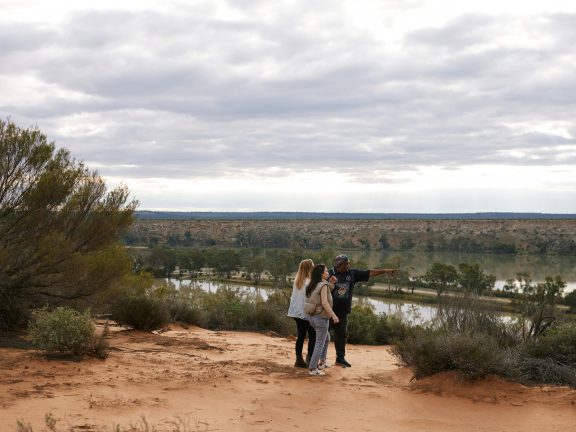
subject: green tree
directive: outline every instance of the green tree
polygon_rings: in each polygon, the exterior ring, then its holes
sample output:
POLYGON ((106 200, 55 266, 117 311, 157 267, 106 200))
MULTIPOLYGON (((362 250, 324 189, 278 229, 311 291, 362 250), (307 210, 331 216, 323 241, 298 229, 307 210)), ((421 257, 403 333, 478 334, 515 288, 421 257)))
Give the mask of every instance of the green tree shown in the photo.
POLYGON ((457 269, 451 265, 437 262, 432 264, 431 268, 423 275, 423 280, 433 288, 436 289, 438 297, 450 287, 454 285, 457 280, 458 274, 457 269))
POLYGON ((90 298, 96 293, 106 289, 131 269, 131 260, 117 243, 133 222, 133 213, 137 205, 136 201, 129 202, 129 192, 125 186, 108 191, 102 178, 95 172, 89 170, 80 162, 75 161, 65 149, 57 150, 37 128, 24 129, 17 127, 13 122, 0 120, 0 328, 21 323, 29 306, 90 298))
POLYGON ((386 250, 390 248, 390 245, 386 236, 384 233, 382 233, 379 239, 379 243, 381 250, 386 250))
POLYGON ((297 266, 296 259, 292 251, 281 250, 279 251, 272 251, 267 256, 267 261, 266 266, 276 282, 277 286, 284 287, 287 285, 287 279, 297 266))
POLYGON ((547 276, 544 282, 533 284, 528 273, 518 273, 515 279, 509 279, 504 286, 505 290, 513 292, 517 294, 517 298, 516 303, 520 308, 523 337, 537 337, 543 334, 556 320, 556 305, 562 294, 566 284, 559 276, 553 277, 547 276))
POLYGON ((157 247, 159 246, 153 248, 149 259, 151 266, 155 269, 160 269, 160 272, 154 272, 155 274, 164 276, 165 277, 169 277, 176 267, 178 263, 178 259, 177 254, 175 250, 167 247, 157 247))
POLYGON ((265 269, 265 258, 259 255, 254 256, 246 256, 243 261, 243 265, 249 278, 250 277, 253 279, 255 284, 258 284, 260 282, 262 273, 265 269))
POLYGON ((465 292, 479 295, 486 291, 490 290, 494 287, 496 279, 494 275, 484 273, 478 264, 473 264, 461 263, 458 267, 459 270, 458 275, 458 281, 465 292))
POLYGON ((564 299, 564 304, 568 305, 570 309, 568 310, 572 313, 576 312, 576 291, 572 291, 566 295, 564 299))
POLYGON ((225 276, 225 277, 230 278, 232 272, 237 270, 241 264, 241 260, 239 255, 236 251, 229 249, 222 250, 215 250, 215 259, 213 263, 213 266, 218 273, 225 276))

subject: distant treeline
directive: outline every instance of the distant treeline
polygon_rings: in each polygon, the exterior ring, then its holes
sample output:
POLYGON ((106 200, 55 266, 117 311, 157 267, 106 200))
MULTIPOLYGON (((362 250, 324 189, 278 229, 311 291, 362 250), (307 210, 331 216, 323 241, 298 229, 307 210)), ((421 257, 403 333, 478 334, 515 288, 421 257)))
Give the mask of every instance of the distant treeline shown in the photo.
POLYGON ((507 220, 528 219, 534 220, 551 219, 559 220, 568 219, 576 219, 576 214, 530 213, 496 212, 462 213, 327 213, 305 212, 184 212, 150 211, 144 210, 136 212, 136 218, 143 220, 149 220, 153 219, 162 220, 482 220, 486 219, 493 220, 503 219, 507 220))
POLYGON ((351 220, 347 219, 331 220, 324 219, 304 220, 230 220, 138 219, 123 239, 128 246, 153 247, 159 245, 190 247, 263 248, 301 248, 307 250, 315 250, 329 247, 348 250, 414 251, 429 252, 517 253, 540 254, 576 255, 576 219, 566 220, 539 220, 535 219, 513 220, 496 219, 442 220, 351 220))

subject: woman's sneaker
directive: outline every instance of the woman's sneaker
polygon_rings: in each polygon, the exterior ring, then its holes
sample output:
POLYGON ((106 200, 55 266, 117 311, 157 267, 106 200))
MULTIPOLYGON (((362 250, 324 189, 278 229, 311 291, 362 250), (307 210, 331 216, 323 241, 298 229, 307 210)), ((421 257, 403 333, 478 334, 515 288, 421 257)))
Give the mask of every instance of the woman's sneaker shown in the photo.
POLYGON ((328 368, 332 366, 330 363, 326 362, 322 363, 319 363, 318 368, 319 370, 323 370, 328 368))
POLYGON ((316 369, 311 369, 313 370, 309 370, 309 375, 312 376, 324 376, 325 374, 326 373, 322 370, 316 369))

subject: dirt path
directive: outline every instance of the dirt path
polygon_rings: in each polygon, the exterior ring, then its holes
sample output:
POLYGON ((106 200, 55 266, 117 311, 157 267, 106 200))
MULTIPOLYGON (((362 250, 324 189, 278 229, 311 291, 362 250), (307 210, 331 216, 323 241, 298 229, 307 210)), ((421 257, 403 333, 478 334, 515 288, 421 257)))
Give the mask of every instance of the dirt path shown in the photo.
POLYGON ((32 350, 20 347, 0 348, 0 431, 15 431, 17 420, 29 421, 37 432, 42 429, 44 416, 50 412, 57 420, 60 430, 95 431, 111 431, 115 425, 137 425, 143 417, 159 431, 176 429, 173 422, 187 423, 189 431, 392 431, 396 432, 503 431, 509 432, 574 431, 576 423, 576 391, 566 388, 542 387, 531 388, 493 378, 474 384, 461 382, 452 374, 443 374, 417 382, 410 382, 411 372, 405 368, 398 368, 387 347, 350 346, 348 357, 354 367, 347 369, 332 366, 325 377, 308 377, 306 371, 293 367, 293 341, 268 335, 233 332, 214 332, 196 328, 185 329, 174 325, 171 330, 158 335, 117 329, 112 333, 110 357, 104 361, 92 358, 79 362, 62 359, 45 359, 32 350))

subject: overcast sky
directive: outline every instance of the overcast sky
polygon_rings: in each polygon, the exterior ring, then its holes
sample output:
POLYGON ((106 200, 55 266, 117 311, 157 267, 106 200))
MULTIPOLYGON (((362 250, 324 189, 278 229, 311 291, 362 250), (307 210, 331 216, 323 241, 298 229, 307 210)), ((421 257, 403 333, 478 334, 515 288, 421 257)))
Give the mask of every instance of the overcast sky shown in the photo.
POLYGON ((104 176, 109 186, 125 183, 144 210, 387 212, 458 212, 499 211, 576 213, 576 2, 572 0, 305 0, 208 0, 204 1, 102 0, 0 0, 0 115, 25 127, 36 125, 55 142, 104 176))

